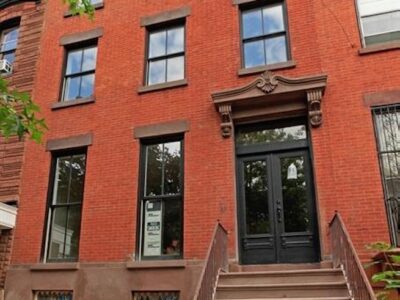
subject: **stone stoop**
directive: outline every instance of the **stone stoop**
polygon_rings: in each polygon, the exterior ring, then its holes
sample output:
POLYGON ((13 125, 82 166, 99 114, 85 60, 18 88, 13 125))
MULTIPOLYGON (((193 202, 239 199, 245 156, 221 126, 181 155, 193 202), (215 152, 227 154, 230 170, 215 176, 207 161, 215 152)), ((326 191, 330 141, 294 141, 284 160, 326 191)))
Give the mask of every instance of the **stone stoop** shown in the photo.
POLYGON ((342 269, 334 269, 330 263, 322 264, 310 264, 243 266, 237 266, 230 269, 236 270, 225 273, 220 273, 216 291, 215 299, 234 300, 232 299, 253 300, 265 299, 272 300, 284 299, 301 300, 351 300, 346 281, 342 269))

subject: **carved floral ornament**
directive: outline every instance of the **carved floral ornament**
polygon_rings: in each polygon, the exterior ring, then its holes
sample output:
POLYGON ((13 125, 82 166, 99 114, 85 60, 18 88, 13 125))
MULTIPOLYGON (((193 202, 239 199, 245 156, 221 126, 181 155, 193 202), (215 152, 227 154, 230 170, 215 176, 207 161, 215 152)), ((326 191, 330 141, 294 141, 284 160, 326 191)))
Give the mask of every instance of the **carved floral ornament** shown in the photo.
POLYGON ((221 133, 223 137, 227 138, 231 136, 235 119, 235 112, 242 112, 246 110, 250 111, 246 116, 251 118, 251 112, 254 111, 255 103, 260 110, 266 108, 266 113, 265 117, 268 118, 268 108, 273 106, 279 110, 279 105, 286 106, 289 100, 296 107, 302 106, 307 113, 309 121, 313 127, 319 127, 322 123, 321 101, 326 86, 327 78, 325 74, 310 77, 294 78, 287 78, 267 71, 245 86, 224 91, 218 92, 212 94, 213 101, 221 117, 221 133))

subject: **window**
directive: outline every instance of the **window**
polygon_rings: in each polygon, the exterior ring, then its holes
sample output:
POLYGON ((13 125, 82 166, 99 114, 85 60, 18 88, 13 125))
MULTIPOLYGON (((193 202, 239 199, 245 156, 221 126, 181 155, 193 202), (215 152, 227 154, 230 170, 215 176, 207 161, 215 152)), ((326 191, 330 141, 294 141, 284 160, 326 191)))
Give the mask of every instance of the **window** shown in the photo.
POLYGON ((166 28, 149 31, 148 36, 147 70, 147 76, 146 81, 147 85, 157 84, 184 79, 185 75, 185 50, 184 33, 185 29, 184 25, 180 25, 176 26, 173 26, 166 28))
POLYGON ((285 16, 285 8, 283 3, 278 3, 261 7, 247 9, 243 9, 241 14, 243 58, 243 63, 245 68, 249 68, 259 66, 285 62, 289 59, 287 28, 285 16))
POLYGON ((150 258, 169 257, 174 258, 181 257, 182 253, 182 211, 183 177, 182 140, 171 140, 160 143, 156 143, 146 144, 142 146, 142 172, 141 213, 142 217, 141 228, 141 250, 140 255, 144 258, 150 258))
POLYGON ((133 295, 133 300, 179 300, 179 292, 134 292, 133 295))
POLYGON ((400 201, 400 106, 396 105, 389 105, 391 106, 378 107, 373 109, 373 113, 378 152, 380 163, 382 180, 384 189, 385 199, 385 203, 387 211, 391 238, 394 246, 398 246, 400 241, 399 205, 400 201))
POLYGON ((0 59, 5 59, 11 64, 13 64, 15 60, 15 54, 17 46, 19 34, 19 27, 14 27, 3 30, 1 33, 0 48, 0 59))
POLYGON ((97 54, 97 45, 91 45, 86 47, 77 49, 71 49, 67 52, 66 65, 64 79, 62 100, 65 101, 76 100, 82 98, 87 98, 93 95, 94 91, 95 73, 97 54))
POLYGON ((38 291, 40 292, 36 292, 36 296, 35 300, 72 300, 72 292, 66 291, 38 291))
POLYGON ((54 158, 53 174, 54 178, 52 189, 51 198, 49 202, 48 215, 47 246, 45 250, 45 260, 50 262, 53 261, 77 261, 78 256, 80 232, 81 214, 86 164, 86 154, 81 153, 72 155, 58 156, 54 158))
POLYGON ((374 44, 388 42, 396 40, 400 40, 400 0, 358 0, 358 10, 360 19, 360 23, 363 39, 364 46, 368 46, 374 44))

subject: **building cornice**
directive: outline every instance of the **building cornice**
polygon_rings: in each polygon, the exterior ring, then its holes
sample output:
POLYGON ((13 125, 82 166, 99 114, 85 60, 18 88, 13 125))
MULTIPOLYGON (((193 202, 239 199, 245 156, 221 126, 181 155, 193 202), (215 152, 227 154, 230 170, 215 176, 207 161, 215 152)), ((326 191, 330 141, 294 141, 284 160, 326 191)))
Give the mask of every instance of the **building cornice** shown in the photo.
POLYGON ((40 3, 40 0, 0 0, 0 9, 2 9, 8 6, 15 5, 24 2, 33 2, 40 3))

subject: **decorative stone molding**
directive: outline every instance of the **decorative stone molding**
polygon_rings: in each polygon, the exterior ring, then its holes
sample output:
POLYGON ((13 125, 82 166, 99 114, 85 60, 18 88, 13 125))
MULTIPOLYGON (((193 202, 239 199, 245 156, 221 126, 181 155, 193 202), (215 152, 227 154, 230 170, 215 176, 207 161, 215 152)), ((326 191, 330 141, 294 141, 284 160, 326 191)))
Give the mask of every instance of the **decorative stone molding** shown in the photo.
POLYGON ((322 123, 322 116, 321 103, 323 90, 321 89, 313 89, 315 90, 311 90, 307 91, 308 111, 308 115, 310 124, 314 127, 319 127, 322 123))
POLYGON ((221 133, 224 138, 230 137, 232 133, 233 127, 233 125, 231 113, 232 112, 231 105, 222 105, 220 106, 219 107, 219 112, 221 115, 222 122, 221 123, 221 133))
POLYGON ((327 82, 327 75, 323 74, 298 78, 289 78, 267 71, 245 86, 217 92, 211 94, 215 106, 221 117, 221 129, 223 138, 231 136, 234 123, 239 124, 280 118, 302 116, 308 115, 310 124, 314 127, 321 125, 322 121, 321 101, 324 93, 327 82))
POLYGON ((257 85, 256 83, 257 88, 258 88, 265 93, 268 94, 274 91, 278 84, 278 82, 271 72, 269 71, 264 72, 266 73, 261 74, 259 78, 257 80, 257 85))

